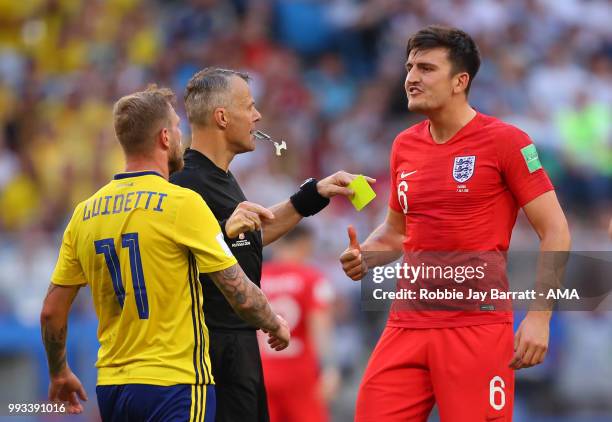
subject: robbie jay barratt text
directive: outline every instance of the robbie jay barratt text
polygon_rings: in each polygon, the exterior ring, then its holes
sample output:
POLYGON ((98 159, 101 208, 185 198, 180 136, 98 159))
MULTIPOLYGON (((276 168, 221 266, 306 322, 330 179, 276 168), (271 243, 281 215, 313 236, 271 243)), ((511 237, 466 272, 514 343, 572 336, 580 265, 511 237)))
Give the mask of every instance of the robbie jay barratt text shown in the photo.
POLYGON ((377 300, 464 300, 477 300, 484 301, 488 299, 493 300, 534 300, 538 297, 544 297, 547 299, 581 299, 576 289, 550 289, 545 293, 542 292, 538 293, 533 289, 521 291, 505 291, 497 289, 492 289, 489 291, 481 291, 469 289, 467 296, 464 292, 454 289, 428 289, 422 288, 418 290, 401 289, 392 291, 387 291, 380 289, 373 289, 373 297, 377 300))

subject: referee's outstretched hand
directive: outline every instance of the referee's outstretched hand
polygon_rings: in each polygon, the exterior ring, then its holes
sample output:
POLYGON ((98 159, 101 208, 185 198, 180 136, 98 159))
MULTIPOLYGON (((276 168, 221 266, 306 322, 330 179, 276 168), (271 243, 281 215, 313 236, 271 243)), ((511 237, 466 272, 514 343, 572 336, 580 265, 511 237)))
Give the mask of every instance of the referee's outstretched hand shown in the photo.
MULTIPOLYGON (((336 195, 342 195, 346 197, 351 197, 354 193, 352 190, 346 187, 354 179, 358 176, 344 171, 339 171, 317 182, 317 190, 320 195, 325 197, 330 198, 336 195)), ((376 179, 370 177, 364 176, 369 183, 375 183, 376 179)))
POLYGON ((272 220, 275 218, 273 213, 268 209, 258 204, 247 201, 239 203, 239 204, 226 222, 225 227, 225 232, 229 238, 234 238, 245 232, 261 230, 262 220, 272 220))
POLYGON ((273 331, 261 330, 266 333, 267 333, 269 338, 268 343, 273 350, 280 351, 288 347, 290 339, 290 330, 287 322, 281 316, 277 314, 276 316, 279 323, 277 330, 273 331))
POLYGON ((355 281, 361 280, 367 272, 367 266, 365 261, 362 256, 361 247, 357 239, 356 231, 353 226, 348 226, 349 247, 340 255, 340 261, 345 274, 350 278, 355 281))

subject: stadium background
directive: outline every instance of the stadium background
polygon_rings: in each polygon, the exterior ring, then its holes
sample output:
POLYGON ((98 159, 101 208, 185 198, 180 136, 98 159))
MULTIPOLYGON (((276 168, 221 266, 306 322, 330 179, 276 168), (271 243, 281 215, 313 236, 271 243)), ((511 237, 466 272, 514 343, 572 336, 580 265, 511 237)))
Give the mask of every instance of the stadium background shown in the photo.
MULTIPOLYGON (((362 239, 384 215, 388 191, 388 154, 394 134, 422 118, 408 113, 403 89, 405 44, 409 35, 429 23, 444 23, 463 28, 477 39, 484 60, 469 97, 478 110, 518 125, 532 136, 557 190, 569 221, 575 250, 611 251, 607 230, 611 215, 612 157, 611 115, 612 89, 612 6, 606 0, 230 0, 153 1, 135 0, 0 0, 0 404, 0 415, 7 415, 6 403, 44 401, 48 382, 38 323, 40 307, 58 251, 60 237, 73 206, 107 181, 124 164, 112 130, 111 105, 116 99, 153 81, 176 90, 187 143, 189 134, 181 98, 187 80, 197 70, 210 64, 247 71, 252 77, 251 87, 263 117, 259 128, 288 143, 288 150, 282 158, 275 157, 272 145, 260 143, 256 152, 237 157, 232 168, 250 200, 269 206, 285 198, 308 176, 323 176, 340 169, 377 177, 378 200, 359 214, 342 198, 311 221, 318 235, 316 261, 335 286, 336 351, 343 374, 343 386, 332 406, 335 421, 350 421, 357 384, 385 317, 382 313, 364 313, 359 310, 359 286, 343 276, 336 257, 346 246, 346 225, 354 223, 362 239)), ((517 373, 516 421, 612 421, 612 313, 567 313, 553 317, 550 352, 544 365, 517 373)), ((95 321, 88 292, 79 294, 69 327, 69 361, 85 384, 90 397, 85 416, 69 420, 96 420, 95 387, 95 321)), ((537 250, 537 238, 521 215, 513 236, 513 250, 537 250)))

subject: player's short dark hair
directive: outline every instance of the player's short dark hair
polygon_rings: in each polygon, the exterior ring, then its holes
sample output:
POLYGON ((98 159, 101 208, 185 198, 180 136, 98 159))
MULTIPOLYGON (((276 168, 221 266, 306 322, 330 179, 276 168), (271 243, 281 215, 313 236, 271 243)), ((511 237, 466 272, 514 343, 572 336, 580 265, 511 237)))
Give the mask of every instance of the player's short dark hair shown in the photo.
POLYGON ((435 48, 446 48, 448 51, 448 58, 451 63, 453 74, 461 72, 467 72, 469 76, 469 80, 466 89, 466 95, 468 94, 471 84, 479 69, 481 61, 479 50, 474 40, 465 32, 456 28, 435 25, 431 25, 419 31, 408 40, 406 54, 407 58, 413 50, 429 50, 435 48))
POLYGON ((229 95, 230 81, 232 77, 238 77, 247 82, 251 79, 246 73, 229 69, 210 67, 197 72, 189 81, 186 88, 184 98, 187 115, 190 124, 202 126, 206 126, 210 120, 210 116, 217 107, 227 107, 231 99, 229 95))
POLYGON ((145 91, 138 92, 122 97, 114 104, 113 111, 115 134, 126 154, 141 154, 150 151, 154 141, 154 137, 165 125, 169 125, 171 113, 171 107, 175 102, 175 96, 171 89, 165 88, 158 88, 155 84, 151 84, 145 91))

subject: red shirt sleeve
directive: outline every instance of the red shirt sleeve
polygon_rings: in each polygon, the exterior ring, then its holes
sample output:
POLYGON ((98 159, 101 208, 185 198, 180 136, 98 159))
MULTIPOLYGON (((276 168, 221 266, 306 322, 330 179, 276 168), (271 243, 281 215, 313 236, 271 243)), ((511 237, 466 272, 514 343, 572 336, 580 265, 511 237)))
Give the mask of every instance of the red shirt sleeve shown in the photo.
POLYGON ((500 162, 501 171, 505 181, 520 207, 522 207, 540 195, 546 192, 554 189, 553 185, 541 164, 534 144, 527 134, 515 128, 511 128, 501 141, 502 143, 500 162))
POLYGON ((396 151, 398 143, 399 143, 397 137, 392 146, 390 156, 390 190, 389 207, 396 212, 403 213, 403 211, 399 203, 397 193, 397 189, 396 176, 397 166, 396 151))

